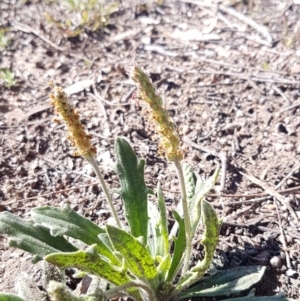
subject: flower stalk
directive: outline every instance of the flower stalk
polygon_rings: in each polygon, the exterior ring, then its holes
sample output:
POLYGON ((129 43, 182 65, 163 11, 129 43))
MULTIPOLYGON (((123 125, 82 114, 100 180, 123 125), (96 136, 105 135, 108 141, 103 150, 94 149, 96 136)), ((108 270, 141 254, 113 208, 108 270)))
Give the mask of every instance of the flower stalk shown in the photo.
POLYGON ((180 146, 180 139, 177 133, 174 125, 167 111, 163 106, 163 100, 157 93, 153 84, 149 78, 143 70, 137 66, 134 66, 131 72, 131 78, 137 85, 140 97, 148 106, 149 113, 145 116, 154 124, 156 132, 160 135, 159 153, 165 155, 168 161, 174 162, 180 186, 181 194, 181 198, 186 234, 186 249, 183 270, 183 274, 187 272, 191 253, 191 244, 192 240, 191 233, 191 224, 188 209, 186 188, 185 186, 182 168, 180 161, 184 158, 184 153, 180 146))
MULTIPOLYGON (((117 225, 121 228, 121 224, 113 204, 111 196, 105 183, 95 159, 96 152, 96 148, 92 145, 91 140, 92 136, 87 134, 84 127, 81 122, 79 113, 70 105, 67 95, 61 87, 53 87, 53 94, 50 95, 51 103, 60 117, 65 123, 67 128, 68 134, 67 138, 71 141, 72 146, 74 146, 76 150, 74 155, 81 156, 89 162, 92 166, 100 182, 102 188, 110 207, 112 214, 116 221, 117 225)), ((56 119, 57 123, 61 121, 56 119)))
POLYGON ((192 247, 192 239, 191 226, 188 208, 187 198, 186 185, 185 187, 183 172, 182 167, 179 161, 174 161, 180 186, 181 195, 181 199, 183 212, 185 228, 186 236, 186 246, 185 255, 182 273, 183 275, 188 271, 191 253, 192 247))
POLYGON ((90 157, 92 158, 87 159, 94 169, 95 172, 100 182, 102 188, 107 200, 111 210, 113 216, 115 220, 118 227, 121 228, 122 228, 121 223, 119 219, 116 211, 110 194, 106 184, 101 173, 94 157, 90 157))

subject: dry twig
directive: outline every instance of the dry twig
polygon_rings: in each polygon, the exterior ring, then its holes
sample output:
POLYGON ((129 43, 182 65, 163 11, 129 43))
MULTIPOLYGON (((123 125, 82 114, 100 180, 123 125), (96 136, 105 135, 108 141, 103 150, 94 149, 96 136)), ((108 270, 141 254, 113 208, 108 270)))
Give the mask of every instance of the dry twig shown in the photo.
POLYGON ((257 185, 261 187, 270 195, 274 197, 279 201, 280 201, 282 205, 286 206, 289 210, 291 214, 297 223, 298 223, 298 219, 297 215, 292 207, 286 200, 283 196, 279 194, 276 190, 258 179, 251 175, 248 175, 244 173, 240 172, 240 173, 252 182, 257 185))
POLYGON ((28 25, 14 20, 13 23, 14 27, 18 30, 27 33, 31 33, 33 34, 45 42, 53 48, 57 50, 62 52, 66 50, 67 50, 67 48, 63 48, 57 45, 50 40, 39 32, 39 31, 33 28, 28 25))
POLYGON ((289 269, 291 269, 291 264, 289 255, 287 251, 287 243, 285 234, 283 230, 282 224, 281 217, 278 206, 277 201, 275 197, 273 197, 275 206, 276 206, 277 215, 278 217, 279 227, 281 235, 283 247, 284 253, 285 251, 287 267, 289 269))
POLYGON ((282 92, 280 88, 279 88, 274 84, 272 84, 271 88, 276 92, 290 105, 292 104, 291 100, 282 92))
POLYGON ((186 3, 190 3, 195 5, 212 8, 213 9, 217 9, 222 12, 233 17, 241 22, 246 24, 254 29, 259 33, 264 36, 267 41, 268 42, 265 42, 261 39, 255 39, 255 41, 257 41, 261 44, 267 45, 267 46, 271 47, 273 44, 273 39, 268 30, 266 27, 259 24, 252 19, 248 17, 229 7, 227 7, 222 4, 215 5, 210 3, 206 2, 205 3, 198 0, 180 0, 180 2, 186 3))
POLYGON ((97 101, 99 105, 102 110, 105 117, 106 121, 108 121, 108 117, 106 111, 106 110, 102 102, 103 98, 98 92, 96 86, 96 81, 97 83, 96 76, 96 72, 94 72, 93 75, 93 83, 92 85, 94 94, 90 94, 92 93, 88 94, 97 101))
POLYGON ((270 46, 271 47, 273 43, 273 39, 266 27, 263 26, 259 24, 252 19, 242 14, 231 8, 225 6, 221 4, 219 4, 218 7, 220 10, 227 14, 232 16, 242 22, 248 25, 264 36, 267 40, 268 42, 268 46, 270 46))

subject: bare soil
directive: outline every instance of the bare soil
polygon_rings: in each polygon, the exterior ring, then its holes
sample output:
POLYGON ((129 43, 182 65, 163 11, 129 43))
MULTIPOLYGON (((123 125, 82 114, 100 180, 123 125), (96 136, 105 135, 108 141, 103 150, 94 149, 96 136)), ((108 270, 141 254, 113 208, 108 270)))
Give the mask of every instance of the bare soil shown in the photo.
MULTIPOLYGON (((245 1, 162 1, 141 3, 122 1, 109 16, 108 22, 96 31, 85 27, 78 36, 72 37, 70 29, 50 21, 45 16, 46 12, 59 22, 74 21, 76 14, 68 11, 62 2, 1 0, 0 5, 0 27, 6 28, 10 43, 1 51, 0 68, 11 70, 15 75, 16 84, 10 88, 0 79, 0 211, 6 210, 23 217, 29 217, 31 208, 44 205, 59 206, 66 203, 83 215, 100 224, 104 223, 110 216, 107 204, 92 170, 82 158, 73 156, 73 150, 65 136, 64 126, 52 122, 55 113, 49 104, 49 79, 69 90, 71 103, 80 111, 82 120, 98 149, 97 160, 110 187, 118 187, 119 183, 112 169, 114 139, 120 135, 128 138, 135 147, 137 154, 147 159, 146 178, 148 186, 155 190, 159 179, 170 208, 179 202, 179 189, 174 168, 157 154, 157 139, 142 114, 142 104, 136 99, 134 86, 127 73, 135 61, 148 72, 165 100, 165 104, 180 131, 186 151, 186 160, 204 179, 212 174, 218 164, 222 165, 221 176, 217 186, 208 197, 224 221, 215 257, 223 268, 259 264, 267 266, 266 277, 257 287, 256 295, 273 295, 283 292, 290 298, 300 299, 300 232, 299 228, 300 210, 300 33, 300 1, 259 0, 245 1)), ((27 272, 39 281, 39 267, 31 264, 28 254, 8 247, 6 238, 0 237, 0 292, 13 292, 15 278, 22 270, 27 272)), ((203 256, 199 235, 195 240, 194 260, 203 256)), ((118 213, 122 213, 121 201, 114 195, 118 213)))

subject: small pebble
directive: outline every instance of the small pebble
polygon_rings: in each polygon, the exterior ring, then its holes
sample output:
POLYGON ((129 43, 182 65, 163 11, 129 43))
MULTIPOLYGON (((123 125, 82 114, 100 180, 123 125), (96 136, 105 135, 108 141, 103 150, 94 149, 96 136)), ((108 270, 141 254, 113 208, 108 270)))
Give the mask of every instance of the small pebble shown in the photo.
POLYGON ((88 165, 87 164, 84 168, 84 173, 92 177, 94 177, 96 175, 94 170, 92 166, 88 165))
POLYGON ((270 264, 273 268, 277 269, 281 269, 282 265, 282 261, 281 260, 278 256, 275 256, 270 259, 270 264))
POLYGON ((297 275, 298 274, 295 270, 289 269, 286 271, 286 275, 289 277, 293 277, 297 275))
POLYGON ((182 133, 184 134, 188 134, 190 132, 190 128, 189 125, 183 125, 181 129, 182 133))
POLYGON ((28 182, 28 183, 32 189, 35 189, 37 186, 37 182, 38 184, 37 180, 32 180, 28 182))
POLYGON ((274 147, 275 149, 275 151, 280 151, 282 148, 282 143, 275 143, 274 147))
POLYGON ((205 111, 201 114, 203 115, 201 116, 203 120, 207 120, 209 118, 209 114, 205 111))
POLYGON ((236 113, 236 117, 243 117, 244 115, 243 111, 241 110, 237 110, 236 113))
POLYGON ((285 145, 284 148, 286 151, 291 151, 295 149, 293 148, 295 148, 293 143, 289 143, 285 145))
POLYGON ((16 141, 23 142, 25 141, 25 137, 22 133, 20 136, 19 134, 16 138, 16 141))
POLYGON ((264 104, 265 103, 267 99, 265 98, 260 98, 259 100, 259 104, 264 104))
POLYGON ((226 145, 227 143, 227 137, 223 137, 219 139, 219 143, 222 145, 226 145))
POLYGON ((280 252, 280 256, 282 260, 286 260, 286 256, 285 252, 281 250, 280 252))
POLYGON ((289 235, 286 235, 286 242, 289 244, 293 244, 294 242, 293 238, 289 235))

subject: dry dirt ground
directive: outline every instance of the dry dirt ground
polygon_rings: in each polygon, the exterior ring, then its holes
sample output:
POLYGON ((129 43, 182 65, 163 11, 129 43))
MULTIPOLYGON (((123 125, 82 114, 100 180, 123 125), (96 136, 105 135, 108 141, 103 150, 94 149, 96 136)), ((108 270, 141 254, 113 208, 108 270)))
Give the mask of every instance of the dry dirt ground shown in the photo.
MULTIPOLYGON (((45 205, 60 206, 65 203, 97 223, 104 223, 109 216, 108 205, 91 169, 82 158, 74 157, 72 148, 65 136, 64 126, 53 122, 54 113, 49 104, 49 79, 69 90, 71 103, 81 112, 82 120, 98 149, 97 160, 110 187, 118 187, 117 178, 112 169, 114 139, 121 135, 127 137, 134 145, 139 156, 147 159, 146 178, 148 186, 154 190, 159 179, 170 207, 178 201, 179 189, 174 168, 157 154, 157 140, 153 139, 153 133, 141 113, 143 105, 134 97, 135 89, 127 74, 134 61, 147 70, 163 97, 166 106, 180 130, 186 149, 186 160, 204 179, 212 174, 217 164, 221 164, 222 170, 218 185, 208 198, 224 221, 215 257, 224 268, 257 264, 268 266, 266 275, 257 288, 257 295, 274 295, 281 292, 294 299, 300 299, 300 232, 299 228, 300 210, 300 22, 300 5, 298 0, 200 1, 191 0, 147 2, 143 3, 123 1, 115 6, 108 4, 106 23, 95 30, 91 24, 78 28, 80 12, 72 11, 65 1, 26 1, 0 0, 0 25, 9 41, 1 50, 0 68, 10 70, 15 75, 15 84, 10 88, 5 85, 5 78, 0 81, 0 199, 1 211, 5 210, 27 218, 32 207, 45 205)), ((39 281, 39 267, 31 264, 29 254, 8 248, 6 238, 0 237, 0 291, 13 293, 15 277, 23 270, 39 281)), ((195 259, 202 256, 202 246, 196 242, 194 246, 195 259)), ((123 212, 120 200, 115 196, 118 213, 123 212)))

